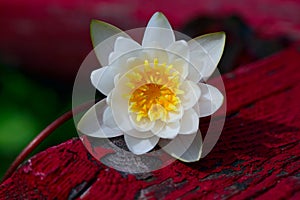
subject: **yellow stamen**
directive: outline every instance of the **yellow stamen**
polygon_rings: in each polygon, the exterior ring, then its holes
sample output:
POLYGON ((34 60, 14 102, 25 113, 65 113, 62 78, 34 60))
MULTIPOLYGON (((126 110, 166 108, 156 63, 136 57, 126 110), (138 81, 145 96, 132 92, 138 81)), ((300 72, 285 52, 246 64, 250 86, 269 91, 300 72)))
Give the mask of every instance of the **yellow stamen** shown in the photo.
POLYGON ((158 120, 167 121, 169 112, 175 113, 179 111, 180 98, 176 95, 184 93, 179 88, 180 84, 180 80, 179 73, 173 70, 173 66, 165 64, 166 63, 160 64, 156 57, 151 65, 148 60, 144 60, 144 67, 141 69, 137 69, 131 73, 126 76, 129 81, 127 84, 128 87, 135 90, 130 94, 129 101, 129 111, 136 114, 136 120, 139 121, 143 118, 147 118, 153 121, 158 120))

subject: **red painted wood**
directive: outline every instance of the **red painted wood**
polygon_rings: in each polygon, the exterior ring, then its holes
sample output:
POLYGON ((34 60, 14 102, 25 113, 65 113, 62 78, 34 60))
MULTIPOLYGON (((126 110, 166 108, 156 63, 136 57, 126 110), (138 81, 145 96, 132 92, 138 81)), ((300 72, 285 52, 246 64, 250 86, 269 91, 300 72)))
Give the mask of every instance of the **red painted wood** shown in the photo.
POLYGON ((253 198, 262 199, 300 199, 300 107, 299 103, 300 95, 300 61, 300 46, 295 46, 263 60, 240 68, 232 73, 224 75, 224 79, 227 93, 228 114, 223 133, 213 151, 206 157, 198 162, 190 164, 180 162, 176 162, 160 170, 151 173, 136 175, 121 173, 106 167, 92 158, 78 139, 73 139, 39 153, 21 166, 13 175, 0 185, 0 199, 102 199, 201 199, 249 199, 253 198))

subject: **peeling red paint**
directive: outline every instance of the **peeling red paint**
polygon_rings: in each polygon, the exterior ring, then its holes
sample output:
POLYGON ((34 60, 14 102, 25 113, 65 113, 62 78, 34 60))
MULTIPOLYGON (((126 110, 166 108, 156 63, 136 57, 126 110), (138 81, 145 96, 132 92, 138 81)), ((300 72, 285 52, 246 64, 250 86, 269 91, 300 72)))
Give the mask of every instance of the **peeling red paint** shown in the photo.
MULTIPOLYGON (((108 168, 91 157, 79 139, 71 140, 42 152, 33 157, 4 182, 0 186, 0 199, 65 199, 69 198, 88 199, 138 199, 144 197, 150 199, 230 199, 298 199, 300 188, 300 109, 299 105, 300 91, 300 75, 298 71, 300 67, 299 59, 300 55, 299 45, 285 50, 273 56, 240 68, 233 72, 234 76, 223 76, 227 92, 228 115, 224 130, 219 141, 213 150, 208 156, 196 163, 184 163, 177 161, 162 169, 143 175, 132 175, 118 172, 108 168)), ((205 119, 201 126, 206 126, 205 119)))

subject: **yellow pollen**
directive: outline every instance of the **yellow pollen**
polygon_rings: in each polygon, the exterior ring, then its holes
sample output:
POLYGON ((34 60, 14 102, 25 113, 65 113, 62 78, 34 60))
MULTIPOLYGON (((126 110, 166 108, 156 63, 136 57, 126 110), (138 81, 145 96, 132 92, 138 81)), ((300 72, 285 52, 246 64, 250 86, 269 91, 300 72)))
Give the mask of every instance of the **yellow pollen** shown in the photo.
POLYGON ((133 92, 129 95, 129 111, 136 114, 136 120, 139 121, 143 118, 147 118, 152 121, 158 120, 167 121, 169 113, 179 113, 180 98, 176 95, 184 93, 179 89, 180 83, 180 78, 178 73, 172 69, 173 65, 159 64, 158 59, 154 59, 152 64, 147 60, 145 60, 144 65, 142 69, 135 69, 131 73, 127 75, 128 81, 127 86, 132 89, 135 88, 133 92))

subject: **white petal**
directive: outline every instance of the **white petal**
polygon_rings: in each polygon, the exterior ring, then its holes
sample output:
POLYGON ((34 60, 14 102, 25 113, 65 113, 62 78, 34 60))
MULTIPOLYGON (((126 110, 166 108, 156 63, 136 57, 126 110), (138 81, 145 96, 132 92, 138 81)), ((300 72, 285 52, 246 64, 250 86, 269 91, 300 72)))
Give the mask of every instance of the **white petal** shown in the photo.
POLYGON ((117 83, 123 74, 134 68, 139 66, 143 66, 144 62, 144 60, 140 59, 144 57, 143 53, 139 51, 140 52, 131 52, 125 55, 120 57, 111 64, 110 66, 115 73, 118 73, 116 77, 115 75, 114 81, 114 85, 117 85, 117 83), (137 56, 139 57, 136 57, 137 56))
POLYGON ((114 51, 118 53, 125 53, 133 50, 140 49, 141 49, 140 43, 139 45, 136 41, 133 40, 133 39, 121 37, 118 37, 115 42, 114 51))
POLYGON ((161 138, 167 139, 171 139, 175 138, 178 133, 180 129, 180 123, 178 120, 177 122, 167 123, 165 123, 165 125, 162 129, 162 130, 157 133, 156 132, 156 136, 157 136, 161 138))
MULTIPOLYGON (((190 61, 191 63, 197 70, 201 75, 200 79, 196 80, 194 76, 196 75, 192 73, 189 74, 189 80, 191 80, 197 82, 202 78, 203 80, 207 80, 211 75, 214 71, 221 58, 223 51, 225 43, 225 33, 223 32, 218 32, 216 33, 208 34, 195 38, 190 41, 189 40, 189 45, 191 53, 190 56, 191 60, 190 61)), ((191 71, 196 71, 192 69, 191 69, 191 71)))
POLYGON ((162 13, 158 12, 151 17, 151 18, 146 28, 143 39, 142 44, 143 47, 152 47, 156 48, 158 44, 161 48, 166 48, 175 41, 175 38, 174 33, 170 24, 167 19, 162 13))
POLYGON ((203 117, 211 115, 219 109, 223 103, 224 97, 220 91, 216 88, 210 85, 202 83, 198 83, 199 88, 200 86, 201 91, 201 95, 197 104, 194 108, 197 113, 199 117, 203 117))
POLYGON ((166 121, 168 123, 174 122, 177 121, 182 118, 184 111, 183 106, 181 105, 177 105, 177 110, 178 108, 177 112, 170 112, 168 113, 168 117, 166 121))
POLYGON ((204 80, 205 72, 204 72, 206 69, 209 70, 213 68, 210 66, 214 66, 208 56, 205 52, 198 51, 194 51, 190 53, 190 62, 188 68, 188 75, 187 79, 197 83, 202 80, 204 80))
POLYGON ((109 67, 102 67, 102 68, 95 70, 91 73, 91 81, 94 87, 100 91, 102 93, 107 96, 111 91, 114 87, 114 77, 117 72, 114 72, 113 68, 109 67))
POLYGON ((178 95, 181 101, 182 107, 183 105, 184 110, 187 110, 193 107, 197 102, 201 94, 201 91, 197 84, 191 81, 185 81, 181 84, 180 89, 184 91, 184 93, 180 95, 178 95))
POLYGON ((135 154, 140 155, 146 153, 151 150, 155 147, 159 140, 159 138, 155 136, 151 137, 152 138, 142 139, 133 137, 126 134, 125 133, 124 138, 126 143, 129 150, 135 154))
POLYGON ((191 134, 197 132, 197 131, 199 127, 199 118, 197 114, 194 110, 195 109, 190 109, 185 111, 181 120, 181 122, 179 134, 186 134, 184 135, 191 134))
POLYGON ((107 106, 105 98, 99 102, 90 108, 84 115, 79 122, 77 126, 78 130, 83 134, 94 137, 105 138, 116 137, 124 134, 122 132, 115 123, 113 118, 112 116, 111 109, 107 106))
POLYGON ((127 87, 121 84, 118 84, 113 91, 111 95, 111 102, 112 112, 114 116, 115 120, 117 124, 120 128, 122 130, 125 132, 130 130, 133 129, 133 128, 130 122, 128 110, 128 101, 123 95, 129 94, 131 92, 129 91, 125 91, 123 90, 127 87))
POLYGON ((180 76, 183 80, 188 76, 189 72, 189 64, 186 60, 178 58, 176 59, 171 63, 169 63, 173 65, 173 69, 179 72, 180 76))
POLYGON ((193 40, 196 40, 208 53, 211 58, 213 63, 216 65, 217 65, 220 60, 221 57, 224 49, 226 36, 224 32, 216 32, 218 33, 213 33, 204 35, 196 38, 193 40))
POLYGON ((172 63, 172 61, 178 58, 178 57, 182 59, 186 60, 186 63, 189 59, 189 47, 186 41, 182 40, 172 43, 170 46, 169 45, 166 49, 169 54, 169 63, 172 63))
POLYGON ((115 74, 114 81, 114 85, 118 85, 117 84, 120 78, 120 74, 119 72, 116 76, 115 74))
POLYGON ((148 112, 148 116, 151 121, 161 120, 165 121, 167 117, 167 111, 162 105, 158 104, 152 104, 148 112))
POLYGON ((200 130, 198 130, 198 132, 187 135, 183 135, 179 134, 172 140, 168 143, 168 141, 162 140, 159 142, 159 146, 169 154, 177 159, 178 159, 185 162, 194 162, 199 160, 201 156, 202 148, 202 138, 200 130))
MULTIPOLYGON (((164 63, 167 64, 172 64, 167 62, 169 61, 169 60, 167 51, 164 49, 162 49, 159 47, 155 48, 144 48, 143 50, 139 51, 137 51, 138 55, 133 55, 133 57, 136 57, 139 65, 141 64, 143 65, 145 60, 148 60, 149 63, 153 63, 154 59, 157 59, 160 64, 164 63)), ((133 63, 135 64, 137 62, 133 63)), ((133 65, 136 66, 138 66, 137 65, 133 65)))
POLYGON ((109 107, 111 107, 111 95, 112 97, 113 89, 108 95, 106 99, 106 102, 109 107))
POLYGON ((114 120, 112 113, 111 107, 107 107, 104 111, 103 116, 103 125, 104 125, 103 129, 105 133, 105 128, 109 128, 113 131, 115 131, 115 133, 120 132, 122 131, 118 128, 118 127, 114 120))
POLYGON ((126 62, 128 63, 126 64, 130 67, 128 68, 129 70, 138 66, 140 66, 144 64, 144 60, 146 59, 143 59, 144 55, 139 56, 141 57, 132 57, 128 58, 126 62))
POLYGON ((121 56, 127 53, 141 49, 141 46, 135 41, 129 38, 119 37, 118 37, 115 42, 114 48, 114 52, 110 55, 109 60, 109 64, 113 63, 115 59, 116 59, 121 56))
POLYGON ((119 57, 119 54, 118 53, 113 51, 114 52, 112 52, 109 54, 108 63, 110 66, 113 62, 114 61, 118 58, 116 57, 119 57))
POLYGON ((144 60, 145 56, 143 50, 133 50, 135 51, 128 52, 125 54, 120 55, 122 56, 117 55, 119 54, 114 52, 109 56, 116 56, 116 58, 110 58, 110 60, 113 59, 115 60, 111 63, 110 62, 110 67, 111 67, 116 71, 121 74, 123 74, 127 72, 133 68, 138 66, 142 66, 144 64, 145 58, 144 60))
POLYGON ((152 133, 155 135, 163 129, 165 125, 165 122, 164 122, 160 120, 156 120, 155 123, 154 127, 151 129, 152 133))
POLYGON ((100 63, 104 66, 108 65, 108 57, 109 55, 113 50, 114 45, 116 38, 120 36, 125 37, 129 37, 127 34, 118 28, 105 22, 96 20, 92 20, 91 22, 90 29, 92 41, 95 52, 96 55, 100 63))
POLYGON ((144 132, 137 130, 133 127, 132 129, 125 132, 126 134, 136 138, 145 139, 153 137, 155 135, 150 131, 142 131, 144 132))
POLYGON ((149 131, 154 127, 155 123, 154 121, 151 121, 147 118, 143 118, 139 121, 136 120, 137 117, 136 114, 132 113, 130 113, 130 120, 134 128, 138 131, 144 132, 149 131))

